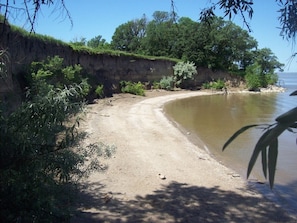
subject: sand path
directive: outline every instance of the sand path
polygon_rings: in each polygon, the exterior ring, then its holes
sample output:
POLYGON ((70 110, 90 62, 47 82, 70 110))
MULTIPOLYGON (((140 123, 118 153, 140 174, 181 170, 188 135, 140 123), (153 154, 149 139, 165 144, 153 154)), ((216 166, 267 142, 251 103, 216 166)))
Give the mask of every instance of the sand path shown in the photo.
POLYGON ((111 98, 101 100, 90 106, 84 127, 89 134, 88 142, 103 142, 110 145, 115 145, 117 150, 113 157, 106 161, 110 169, 103 173, 93 173, 84 183, 84 189, 82 190, 80 208, 81 214, 73 218, 73 222, 296 222, 278 206, 267 200, 247 186, 245 180, 239 177, 231 170, 222 165, 212 158, 208 153, 191 143, 186 135, 173 125, 164 115, 162 107, 164 103, 181 98, 190 97, 210 93, 204 92, 154 92, 146 92, 146 97, 135 96, 128 94, 118 94, 111 98), (160 179, 159 174, 165 175, 167 179, 160 179))

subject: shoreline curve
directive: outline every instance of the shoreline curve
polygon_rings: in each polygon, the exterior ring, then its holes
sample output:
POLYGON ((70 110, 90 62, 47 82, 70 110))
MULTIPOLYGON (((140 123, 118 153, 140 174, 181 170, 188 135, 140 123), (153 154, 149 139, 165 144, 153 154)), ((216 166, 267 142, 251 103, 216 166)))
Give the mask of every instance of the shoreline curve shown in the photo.
POLYGON ((166 116, 163 111, 164 104, 174 100, 201 95, 212 94, 211 92, 192 92, 186 91, 176 92, 148 91, 146 97, 124 94, 115 95, 111 98, 98 100, 94 105, 90 105, 86 120, 82 128, 90 134, 86 143, 101 142, 114 145, 118 148, 114 157, 105 161, 109 168, 105 173, 93 173, 82 185, 82 204, 79 208, 81 214, 73 218, 73 222, 90 222, 104 219, 108 222, 130 222, 134 219, 143 222, 191 222, 199 220, 205 222, 236 222, 240 221, 247 222, 277 222, 281 221, 296 222, 296 218, 288 213, 279 206, 265 198, 259 193, 247 185, 245 180, 237 176, 232 170, 221 164, 205 151, 192 143, 166 116), (111 198, 106 204, 102 198, 107 194, 112 194, 111 198), (166 179, 160 179, 160 173, 166 179))

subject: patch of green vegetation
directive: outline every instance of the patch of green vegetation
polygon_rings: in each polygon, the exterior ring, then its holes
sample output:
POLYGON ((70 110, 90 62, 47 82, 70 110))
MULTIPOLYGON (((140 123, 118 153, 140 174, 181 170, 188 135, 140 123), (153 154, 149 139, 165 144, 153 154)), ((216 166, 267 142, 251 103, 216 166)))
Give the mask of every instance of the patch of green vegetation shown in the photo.
POLYGON ((154 81, 152 85, 152 89, 161 89, 161 87, 160 82, 156 81, 154 81))
POLYGON ((173 58, 165 57, 160 57, 150 56, 132 53, 127 53, 129 52, 115 50, 107 49, 96 49, 89 47, 85 46, 81 46, 72 44, 68 44, 72 47, 73 50, 90 54, 103 54, 120 57, 120 56, 124 56, 131 57, 135 58, 135 60, 139 59, 156 60, 164 60, 171 61, 175 63, 180 62, 181 60, 173 58))
POLYGON ((223 80, 219 79, 220 80, 209 82, 203 83, 203 85, 202 85, 204 89, 208 89, 221 90, 224 88, 225 88, 225 82, 223 80))
POLYGON ((174 77, 172 76, 164 76, 160 81, 160 85, 161 89, 164 89, 170 91, 174 89, 174 77))
POLYGON ((77 128, 85 107, 85 101, 84 97, 86 92, 84 80, 80 74, 80 65, 66 67, 62 65, 63 59, 55 57, 44 61, 32 63, 31 71, 30 86, 26 93, 26 97, 21 106, 13 112, 6 112, 8 108, 4 103, 0 102, 0 179, 1 188, 0 192, 1 202, 0 219, 4 222, 68 222, 74 211, 74 205, 77 197, 77 184, 80 179, 87 176, 93 171, 103 170, 100 159, 110 157, 115 150, 114 146, 108 146, 101 143, 97 143, 84 146, 80 143, 87 135, 77 128))
POLYGON ((104 86, 101 84, 97 86, 95 90, 96 95, 100 98, 104 98, 104 86))
POLYGON ((85 97, 89 94, 91 87, 88 83, 88 79, 84 77, 83 72, 82 74, 83 68, 79 65, 69 66, 65 67, 63 64, 63 59, 58 56, 53 57, 49 57, 45 60, 40 62, 32 62, 31 67, 31 75, 29 81, 30 83, 31 81, 32 89, 38 92, 44 89, 35 89, 37 83, 42 81, 47 83, 47 85, 62 89, 66 86, 70 86, 76 84, 80 84, 80 91, 83 97, 85 97))
POLYGON ((124 93, 128 93, 136 95, 145 96, 145 90, 144 92, 145 88, 144 85, 140 82, 134 83, 130 81, 122 81, 120 82, 121 92, 124 93))
POLYGON ((183 82, 187 81, 188 80, 193 80, 195 75, 197 74, 197 69, 194 63, 192 62, 186 61, 188 62, 179 62, 173 66, 174 74, 174 81, 176 86, 178 87, 183 84, 183 82))

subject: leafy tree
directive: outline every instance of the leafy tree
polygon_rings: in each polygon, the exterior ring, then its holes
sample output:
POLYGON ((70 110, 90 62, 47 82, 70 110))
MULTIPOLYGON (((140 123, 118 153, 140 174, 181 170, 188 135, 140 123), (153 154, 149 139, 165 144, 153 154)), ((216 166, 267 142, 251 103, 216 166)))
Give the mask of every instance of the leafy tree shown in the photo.
POLYGON ((149 55, 160 56, 166 56, 171 57, 173 49, 176 47, 176 38, 178 31, 173 17, 167 12, 160 11, 156 11, 153 15, 153 20, 148 23, 147 27, 146 36, 143 41, 143 46, 145 53, 149 55))
POLYGON ((165 22, 172 21, 172 22, 175 20, 171 17, 170 13, 163 11, 155 11, 153 14, 153 19, 156 24, 161 24, 165 22))
MULTIPOLYGON (((139 43, 142 52, 149 55, 173 57, 181 59, 185 61, 192 61, 198 66, 209 67, 213 69, 219 69, 230 70, 237 63, 237 67, 244 68, 252 63, 252 52, 256 49, 257 43, 247 32, 231 22, 225 22, 222 18, 214 17, 209 23, 203 22, 199 23, 195 22, 188 18, 184 17, 176 21, 169 12, 156 11, 153 15, 153 20, 148 23, 146 27, 146 34, 139 43)), ((141 52, 134 47, 129 47, 133 42, 133 37, 132 32, 127 32, 129 26, 129 22, 120 26, 116 31, 114 36, 113 45, 117 45, 119 49, 127 51, 141 52)))
POLYGON ((206 22, 202 21, 201 24, 201 33, 205 35, 203 43, 202 50, 204 53, 205 57, 204 61, 208 64, 202 64, 213 69, 230 70, 234 63, 239 65, 244 64, 245 56, 254 49, 255 49, 257 45, 257 41, 255 40, 244 30, 230 21, 224 21, 222 18, 214 17, 210 21, 206 22))
POLYGON ((248 63, 249 55, 256 50, 258 44, 256 40, 251 36, 249 34, 247 31, 236 25, 230 21, 227 21, 225 27, 224 32, 226 32, 225 37, 228 44, 228 47, 223 50, 223 54, 225 57, 226 63, 229 66, 224 68, 230 69, 230 67, 234 64, 238 64, 240 68, 245 68, 244 64, 245 65, 250 64, 248 63), (230 54, 231 55, 227 56, 229 52, 230 54))
POLYGON ((261 87, 262 87, 264 80, 263 81, 264 76, 262 73, 261 65, 260 65, 257 63, 254 64, 249 66, 248 66, 246 70, 245 80, 248 88, 250 89, 248 90, 257 90, 261 87))
POLYGON ((277 81, 277 76, 275 73, 275 69, 280 69, 280 71, 282 66, 284 65, 277 61, 277 59, 270 49, 266 48, 254 51, 254 55, 253 59, 254 63, 246 68, 246 72, 245 79, 250 90, 256 90, 260 88, 261 87, 266 87, 270 84, 275 84, 277 81))
POLYGON ((205 22, 203 21, 199 23, 186 18, 180 18, 178 25, 177 45, 178 53, 174 53, 184 60, 194 61, 197 66, 208 67, 214 69, 230 70, 236 63, 238 68, 252 61, 248 59, 248 55, 255 56, 251 52, 256 49, 257 41, 250 36, 247 31, 244 30, 229 21, 225 21, 221 18, 217 17, 213 17, 212 21, 205 22))
POLYGON ((116 50, 120 50, 128 52, 141 52, 142 42, 142 41, 146 34, 146 30, 147 20, 145 16, 145 15, 140 19, 136 19, 128 22, 117 27, 113 36, 112 37, 111 47, 116 50))
POLYGON ((204 56, 205 56, 202 50, 203 46, 206 41, 202 40, 205 36, 201 34, 203 33, 200 29, 200 24, 186 17, 183 17, 178 20, 178 25, 177 27, 178 31, 176 37, 176 41, 175 46, 172 51, 172 56, 176 58, 182 59, 184 61, 193 61, 197 66, 203 64, 204 56))
POLYGON ((86 45, 89 47, 96 49, 106 48, 110 47, 107 45, 109 45, 104 38, 103 39, 101 35, 99 35, 89 40, 86 45))
POLYGON ((284 65, 277 60, 277 58, 271 50, 272 49, 267 48, 263 48, 254 52, 255 54, 255 56, 254 61, 258 63, 261 67, 262 73, 264 74, 268 74, 275 73, 273 72, 277 69, 282 70, 282 68, 284 65))
POLYGON ((87 42, 86 38, 85 37, 81 37, 79 38, 74 38, 73 41, 70 41, 70 45, 71 44, 75 46, 86 46, 87 42))

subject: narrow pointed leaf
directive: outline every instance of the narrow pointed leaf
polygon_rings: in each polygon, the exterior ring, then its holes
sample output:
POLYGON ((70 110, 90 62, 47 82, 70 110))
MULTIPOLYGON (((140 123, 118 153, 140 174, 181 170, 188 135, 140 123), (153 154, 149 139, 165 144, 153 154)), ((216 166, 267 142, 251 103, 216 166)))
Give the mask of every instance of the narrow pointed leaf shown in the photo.
POLYGON ((273 129, 269 129, 261 136, 256 145, 254 149, 253 153, 249 162, 247 173, 247 178, 248 178, 254 166, 260 152, 268 146, 268 145, 266 142, 265 144, 266 138, 272 130, 273 129))
POLYGON ((233 134, 227 141, 224 145, 222 149, 224 151, 227 146, 236 138, 241 134, 247 130, 253 127, 260 126, 256 124, 253 125, 251 125, 245 126, 240 129, 233 134))
POLYGON ((268 149, 264 148, 262 150, 262 167, 263 173, 266 179, 267 177, 267 150, 268 149))
POLYGON ((266 145, 266 146, 270 145, 270 144, 273 140, 278 138, 289 126, 288 127, 288 123, 276 123, 278 124, 274 126, 276 127, 271 128, 268 134, 265 138, 262 143, 266 145))
POLYGON ((278 140, 276 137, 276 139, 272 141, 269 147, 268 156, 268 163, 269 179, 270 187, 272 188, 274 184, 275 174, 277 161, 278 153, 278 140))
POLYGON ((272 142, 276 140, 279 136, 281 134, 286 130, 287 126, 286 124, 279 123, 273 128, 268 130, 261 136, 256 145, 253 153, 248 166, 247 177, 249 177, 249 176, 258 156, 261 151, 271 145, 272 142))

